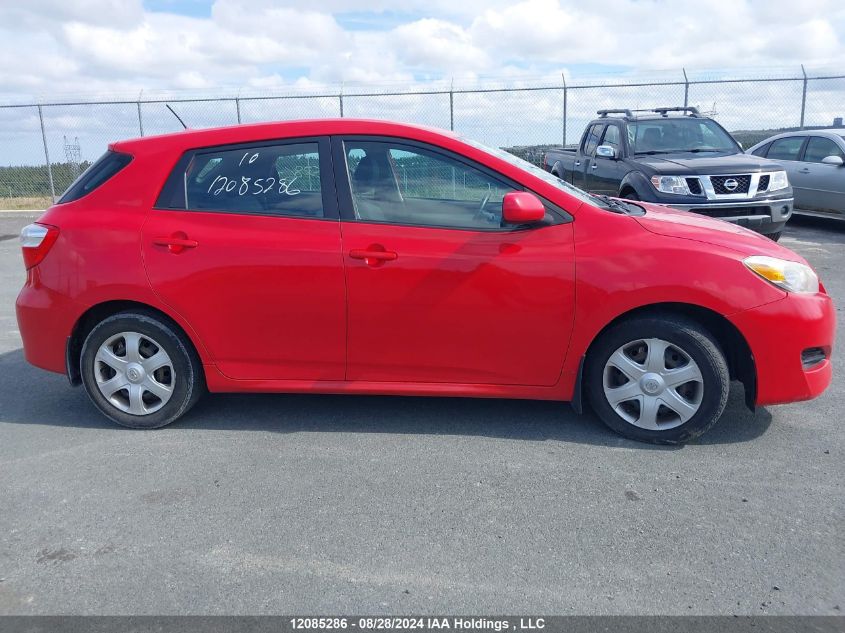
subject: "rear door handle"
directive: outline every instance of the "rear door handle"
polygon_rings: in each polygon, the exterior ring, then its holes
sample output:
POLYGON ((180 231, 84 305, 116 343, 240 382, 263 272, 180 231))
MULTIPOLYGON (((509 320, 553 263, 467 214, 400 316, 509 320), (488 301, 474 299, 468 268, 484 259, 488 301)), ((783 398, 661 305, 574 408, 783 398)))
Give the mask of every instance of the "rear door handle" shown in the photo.
POLYGON ((593 163, 591 167, 593 168, 591 169, 597 169, 597 163, 593 163))
POLYGON ((153 244, 159 246, 166 246, 171 253, 178 254, 188 248, 194 248, 198 246, 198 242, 195 240, 189 239, 185 233, 180 231, 173 234, 174 235, 153 238, 153 244))
POLYGON ((809 174, 810 172, 811 171, 807 168, 806 168, 799 170, 799 173, 805 174, 809 174))
POLYGON ((576 167, 579 167, 581 165, 581 161, 579 160, 574 163, 575 168, 576 167))

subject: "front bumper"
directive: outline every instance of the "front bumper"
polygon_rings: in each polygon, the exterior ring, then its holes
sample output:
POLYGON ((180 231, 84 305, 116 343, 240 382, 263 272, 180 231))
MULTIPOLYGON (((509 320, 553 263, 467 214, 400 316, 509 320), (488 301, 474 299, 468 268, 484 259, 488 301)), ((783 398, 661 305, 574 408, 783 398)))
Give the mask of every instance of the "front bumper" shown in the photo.
POLYGON ((831 356, 835 337, 836 322, 834 303, 827 294, 804 295, 789 293, 783 299, 732 315, 728 317, 744 336, 750 348, 756 368, 756 394, 755 403, 759 406, 807 400, 819 396, 831 384, 832 374, 831 356), (824 359, 808 367, 802 362, 802 353, 813 348, 821 348, 825 355, 824 359))
POLYGON ((743 226, 764 234, 772 234, 780 231, 792 215, 794 204, 794 198, 773 198, 741 201, 697 203, 683 203, 665 202, 661 203, 676 209, 693 212, 720 219, 743 226))

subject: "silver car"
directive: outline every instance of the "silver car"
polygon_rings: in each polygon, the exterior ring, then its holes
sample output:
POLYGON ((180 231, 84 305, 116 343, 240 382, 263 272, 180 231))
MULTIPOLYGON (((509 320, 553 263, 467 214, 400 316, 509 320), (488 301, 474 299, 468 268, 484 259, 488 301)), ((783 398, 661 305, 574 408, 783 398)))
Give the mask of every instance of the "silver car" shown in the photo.
POLYGON ((746 152, 776 161, 786 169, 790 183, 793 187, 795 202, 794 213, 837 218, 845 221, 845 128, 795 131, 776 135, 753 146, 746 152))

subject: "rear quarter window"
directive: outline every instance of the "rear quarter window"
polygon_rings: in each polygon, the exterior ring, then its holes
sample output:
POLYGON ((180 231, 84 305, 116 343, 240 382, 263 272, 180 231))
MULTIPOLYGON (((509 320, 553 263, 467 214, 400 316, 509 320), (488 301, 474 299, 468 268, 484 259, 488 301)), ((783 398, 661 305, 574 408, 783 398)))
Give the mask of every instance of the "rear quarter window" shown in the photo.
POLYGON ((130 163, 132 159, 131 155, 109 150, 104 154, 75 180, 58 200, 59 204, 75 201, 90 193, 105 183, 130 163))

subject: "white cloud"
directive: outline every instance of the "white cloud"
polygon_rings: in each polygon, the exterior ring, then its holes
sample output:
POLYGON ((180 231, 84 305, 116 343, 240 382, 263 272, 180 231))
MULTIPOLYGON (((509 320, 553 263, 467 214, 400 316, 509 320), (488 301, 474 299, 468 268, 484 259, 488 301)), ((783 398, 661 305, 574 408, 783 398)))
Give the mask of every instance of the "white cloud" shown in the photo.
MULTIPOLYGON (((561 0, 404 0, 398 9, 395 0, 251 0, 215 0, 207 18, 144 10, 141 0, 30 0, 18 3, 0 0, 0 101, 59 100, 163 94, 247 94, 275 92, 333 92, 344 82, 345 114, 397 118, 448 127, 448 98, 435 95, 366 99, 349 94, 358 91, 400 90, 455 81, 456 88, 499 80, 508 85, 559 85, 563 72, 569 81, 583 79, 584 65, 634 68, 640 71, 670 69, 677 80, 685 66, 693 77, 698 69, 749 67, 784 67, 840 65, 845 57, 845 3, 838 0, 703 0, 696 3, 664 0, 604 0, 600 3, 561 0)), ((455 128, 493 144, 558 142, 562 129, 561 92, 551 91, 455 95, 455 128)), ((731 128, 742 127, 761 102, 768 103, 766 124, 793 125, 800 111, 800 82, 726 86, 692 85, 690 103, 719 110, 721 120, 731 128)), ((70 107, 45 110, 47 133, 53 154, 61 155, 61 138, 66 134, 79 135, 88 158, 95 157, 107 140, 135 134, 139 126, 134 104, 110 108, 70 107)), ((568 138, 570 142, 598 106, 647 107, 681 101, 684 89, 672 86, 635 91, 626 88, 570 91, 568 138)), ((245 101, 240 105, 243 121, 337 115, 340 101, 335 96, 312 100, 245 101)), ((12 154, 21 146, 37 158, 40 136, 32 110, 0 110, 0 163, 24 159, 12 154), (10 124, 27 137, 19 142, 11 141, 10 124)), ((807 109, 808 122, 827 122, 841 111, 845 81, 811 85, 807 109)), ((180 104, 178 109, 194 127, 234 122, 235 108, 233 103, 180 104)), ((143 112, 145 133, 175 130, 179 125, 162 104, 146 104, 143 112)))
POLYGON ((566 0, 405 0, 401 15, 414 16, 397 25, 393 0, 329 0, 318 5, 312 1, 293 0, 281 6, 274 0, 215 0, 210 17, 200 18, 145 11, 140 0, 33 0, 16 6, 0 5, 0 98, 110 91, 229 87, 287 87, 302 79, 314 82, 404 83, 422 77, 472 81, 479 76, 557 75, 564 67, 584 63, 652 69, 704 68, 761 65, 829 65, 845 60, 845 4, 835 0, 714 0, 692 3, 657 0, 607 0, 599 5, 566 0), (345 29, 343 16, 352 11, 367 12, 369 25, 382 19, 393 26, 362 31, 345 29))

